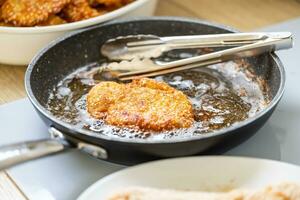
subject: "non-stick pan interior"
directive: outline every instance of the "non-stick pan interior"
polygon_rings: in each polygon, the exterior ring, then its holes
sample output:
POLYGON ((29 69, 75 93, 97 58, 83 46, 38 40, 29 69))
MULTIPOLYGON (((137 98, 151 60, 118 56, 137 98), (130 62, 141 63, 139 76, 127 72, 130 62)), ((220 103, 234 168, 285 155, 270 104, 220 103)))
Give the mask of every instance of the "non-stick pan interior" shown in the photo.
MULTIPOLYGON (((39 54, 39 59, 34 61, 30 78, 30 86, 34 95, 40 104, 44 106, 47 102, 50 92, 59 81, 79 67, 104 59, 101 55, 99 51, 100 46, 107 40, 118 36, 134 34, 152 34, 162 36, 183 35, 206 34, 226 33, 231 31, 223 28, 203 23, 192 21, 179 20, 179 21, 169 19, 165 20, 153 20, 145 20, 115 23, 93 28, 75 35, 71 37, 67 37, 60 42, 55 44, 53 43, 51 48, 45 48, 48 50, 39 54)), ((248 64, 261 79, 266 81, 266 86, 270 87, 270 94, 271 98, 275 96, 279 87, 280 79, 278 68, 273 57, 269 55, 262 55, 254 58, 247 59, 248 64)))
MULTIPOLYGON (((40 105, 45 106, 49 100, 49 95, 58 82, 80 67, 106 59, 101 56, 99 49, 101 45, 110 38, 134 34, 152 34, 162 36, 183 35, 206 34, 211 34, 232 32, 230 29, 197 21, 189 20, 164 18, 148 19, 116 22, 89 29, 73 35, 72 37, 67 36, 53 43, 38 55, 31 64, 27 73, 27 86, 40 105)), ((269 54, 259 56, 236 61, 234 62, 241 63, 251 71, 264 88, 266 98, 270 101, 276 96, 282 82, 281 77, 281 70, 276 56, 269 54)))

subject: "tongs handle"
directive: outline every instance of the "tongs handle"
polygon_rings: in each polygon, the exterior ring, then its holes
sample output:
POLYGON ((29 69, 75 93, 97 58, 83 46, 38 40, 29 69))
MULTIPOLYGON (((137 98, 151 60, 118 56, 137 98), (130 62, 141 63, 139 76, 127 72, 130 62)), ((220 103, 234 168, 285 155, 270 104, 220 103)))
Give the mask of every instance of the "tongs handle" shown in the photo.
POLYGON ((291 33, 286 33, 286 37, 281 38, 271 37, 254 43, 236 47, 215 52, 193 57, 166 63, 162 63, 158 61, 155 61, 159 68, 155 69, 142 70, 124 73, 119 74, 118 77, 121 80, 128 80, 134 78, 148 77, 180 71, 193 68, 210 65, 210 64, 214 64, 238 58, 247 57, 258 55, 263 53, 275 51, 275 50, 291 48, 293 44, 292 36, 291 33))
POLYGON ((180 66, 193 63, 205 61, 213 59, 219 59, 223 61, 236 58, 239 57, 248 57, 258 55, 265 52, 269 52, 282 49, 287 49, 292 47, 293 43, 292 37, 291 33, 289 33, 289 37, 279 38, 268 38, 264 40, 258 41, 258 42, 245 45, 227 49, 210 53, 202 55, 189 58, 183 59, 176 61, 170 62, 166 64, 162 63, 156 63, 161 65, 162 66, 171 67, 180 66))
POLYGON ((198 35, 176 36, 164 37, 160 37, 160 40, 153 40, 143 41, 131 42, 127 43, 127 47, 136 47, 148 45, 164 45, 168 50, 175 49, 194 48, 217 47, 238 46, 247 44, 251 44, 268 38, 279 39, 289 38, 290 33, 286 32, 275 32, 271 33, 261 32, 251 32, 249 33, 230 33, 218 34, 198 35))

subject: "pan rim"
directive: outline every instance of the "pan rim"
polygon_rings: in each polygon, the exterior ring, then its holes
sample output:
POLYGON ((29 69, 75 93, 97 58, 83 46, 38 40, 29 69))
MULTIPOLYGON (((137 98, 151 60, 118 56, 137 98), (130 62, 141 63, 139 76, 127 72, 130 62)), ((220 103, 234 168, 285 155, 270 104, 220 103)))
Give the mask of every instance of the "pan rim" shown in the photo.
MULTIPOLYGON (((273 109, 278 103, 282 96, 284 92, 284 88, 286 80, 285 72, 284 67, 278 56, 274 53, 268 54, 275 62, 279 71, 280 77, 280 84, 278 90, 276 94, 266 108, 260 111, 254 116, 242 121, 228 127, 197 136, 182 138, 175 138, 164 140, 137 140, 137 139, 110 137, 106 135, 74 127, 73 125, 58 119, 52 114, 43 106, 39 103, 34 94, 31 88, 30 81, 31 73, 39 59, 43 56, 46 52, 57 44, 71 37, 79 34, 83 32, 107 26, 133 22, 140 21, 176 21, 199 24, 212 26, 218 28, 233 32, 240 32, 232 28, 216 23, 192 18, 163 16, 164 17, 133 17, 125 19, 120 20, 116 20, 103 24, 74 32, 65 35, 51 42, 45 47, 36 54, 29 64, 25 74, 25 88, 27 96, 36 109, 44 116, 48 119, 56 124, 77 134, 79 134, 97 139, 101 139, 107 141, 111 141, 124 143, 139 144, 165 144, 186 142, 211 138, 221 136, 228 133, 248 125, 259 119, 273 109)), ((234 133, 237 134, 242 134, 240 133, 234 133)))

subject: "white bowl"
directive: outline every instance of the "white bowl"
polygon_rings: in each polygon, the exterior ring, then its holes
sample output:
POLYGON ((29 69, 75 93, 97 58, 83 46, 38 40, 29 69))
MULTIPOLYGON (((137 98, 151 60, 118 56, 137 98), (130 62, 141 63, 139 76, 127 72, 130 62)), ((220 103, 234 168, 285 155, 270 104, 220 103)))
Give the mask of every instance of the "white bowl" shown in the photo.
POLYGON ((107 176, 95 183, 85 191, 81 195, 77 200, 94 200, 105 199, 118 189, 122 189, 131 186, 142 186, 159 188, 199 190, 219 191, 221 190, 238 188, 257 189, 264 187, 271 184, 275 184, 283 182, 291 182, 300 184, 300 167, 276 161, 250 158, 218 156, 199 156, 197 157, 191 157, 170 159, 152 162, 125 169, 107 176))
POLYGON ((0 26, 0 63, 6 64, 17 65, 27 65, 38 51, 51 41, 62 35, 66 33, 98 24, 114 19, 126 17, 137 16, 149 16, 153 15, 156 5, 157 0, 137 0, 121 8, 98 17, 93 18, 77 22, 67 24, 51 26, 41 27, 4 27, 0 26))

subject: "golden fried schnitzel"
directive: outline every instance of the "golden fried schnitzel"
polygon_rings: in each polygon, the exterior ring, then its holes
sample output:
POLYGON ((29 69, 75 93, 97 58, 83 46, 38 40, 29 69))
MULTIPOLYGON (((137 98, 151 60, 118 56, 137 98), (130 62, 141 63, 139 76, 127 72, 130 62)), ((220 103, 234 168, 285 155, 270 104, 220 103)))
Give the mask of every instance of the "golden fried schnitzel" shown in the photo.
POLYGON ((155 130, 153 131, 170 130, 176 128, 187 128, 191 126, 194 121, 194 118, 192 106, 188 99, 182 92, 177 90, 162 82, 158 82, 152 79, 145 78, 134 80, 133 82, 126 84, 120 84, 113 82, 102 82, 92 88, 88 94, 87 99, 87 109, 90 115, 95 118, 104 120, 109 124, 124 127, 136 127, 143 130, 155 130))
POLYGON ((64 24, 68 22, 66 21, 60 17, 56 15, 53 15, 51 16, 44 22, 40 24, 37 24, 37 26, 44 26, 55 25, 64 24))
POLYGON ((64 6, 70 2, 70 0, 6 0, 3 4, 1 8, 1 14, 4 22, 12 24, 18 26, 33 26, 37 24, 47 20, 50 16, 57 13, 61 11, 64 6))
POLYGON ((97 16, 104 13, 101 13, 95 9, 90 6, 88 0, 71 0, 71 3, 66 6, 63 10, 63 14, 66 20, 70 22, 73 22, 82 20, 97 16))
POLYGON ((106 6, 120 7, 133 1, 131 0, 90 0, 90 4, 102 4, 106 6))
POLYGON ((132 2, 134 0, 0 0, 0 26, 17 26, 19 27, 44 26, 61 24, 83 20, 101 15, 119 8, 127 4, 132 2))

